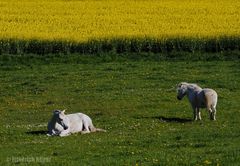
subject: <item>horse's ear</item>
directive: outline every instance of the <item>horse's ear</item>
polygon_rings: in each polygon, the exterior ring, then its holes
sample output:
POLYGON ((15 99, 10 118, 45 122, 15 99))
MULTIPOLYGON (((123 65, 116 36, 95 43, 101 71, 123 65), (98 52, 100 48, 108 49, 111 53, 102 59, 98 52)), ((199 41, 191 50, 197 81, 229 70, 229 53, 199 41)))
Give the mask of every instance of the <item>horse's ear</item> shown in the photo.
POLYGON ((65 109, 61 112, 64 113, 65 113, 66 109, 65 109))

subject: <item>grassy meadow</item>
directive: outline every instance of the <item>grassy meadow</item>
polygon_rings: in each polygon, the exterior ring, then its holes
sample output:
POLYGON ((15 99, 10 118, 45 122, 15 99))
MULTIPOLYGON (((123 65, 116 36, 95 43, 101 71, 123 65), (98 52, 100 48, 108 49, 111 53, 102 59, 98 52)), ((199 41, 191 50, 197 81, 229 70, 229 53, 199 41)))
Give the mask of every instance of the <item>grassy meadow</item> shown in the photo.
POLYGON ((234 0, 90 0, 0 0, 0 125, 0 165, 152 165, 211 165, 215 166, 230 165, 239 165, 240 161, 240 88, 240 70, 239 66, 240 52, 240 1, 234 0), (176 84, 182 81, 192 82, 204 87, 214 88, 219 94, 217 121, 210 121, 206 111, 202 110, 202 121, 192 122, 192 111, 187 99, 179 102, 176 98, 176 84), (67 109, 67 113, 83 112, 91 117, 95 126, 107 130, 107 133, 76 134, 63 138, 46 136, 47 124, 54 109, 67 109))
POLYGON ((140 61, 122 60, 107 62, 94 61, 91 56, 78 61, 74 60, 65 62, 63 57, 52 59, 51 57, 39 59, 22 57, 18 59, 1 59, 0 66, 0 102, 1 125, 0 132, 0 165, 10 165, 14 164, 25 165, 143 165, 238 165, 240 161, 240 132, 239 125, 240 105, 238 100, 240 96, 239 85, 240 80, 239 73, 239 61, 140 61), (217 108, 217 121, 210 121, 206 111, 202 110, 202 121, 193 122, 191 108, 186 98, 182 101, 177 101, 175 85, 181 81, 197 82, 203 87, 212 87, 219 93, 219 100, 217 108), (54 109, 67 109, 67 113, 82 112, 87 114, 93 119, 93 123, 98 127, 106 129, 108 133, 94 133, 86 135, 76 134, 64 138, 56 137, 46 137, 46 131, 47 123, 51 116, 54 109), (85 60, 90 58, 89 62, 85 60))

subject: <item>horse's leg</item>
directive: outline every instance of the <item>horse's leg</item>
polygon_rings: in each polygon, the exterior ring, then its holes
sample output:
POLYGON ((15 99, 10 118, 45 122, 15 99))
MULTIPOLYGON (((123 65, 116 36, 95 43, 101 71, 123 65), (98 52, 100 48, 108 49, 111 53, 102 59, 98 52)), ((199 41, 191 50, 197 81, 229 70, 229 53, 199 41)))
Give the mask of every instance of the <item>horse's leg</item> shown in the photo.
POLYGON ((55 133, 57 132, 53 129, 51 130, 46 134, 49 136, 59 135, 57 134, 59 133, 55 133))
POLYGON ((85 131, 81 131, 81 134, 86 134, 90 133, 89 129, 88 131, 83 130, 85 131))
POLYGON ((84 130, 80 132, 82 133, 80 134, 86 134, 91 132, 89 129, 89 124, 88 120, 84 119, 86 120, 83 120, 83 126, 84 130))
POLYGON ((216 120, 216 111, 217 111, 215 107, 212 107, 212 119, 210 120, 216 120))
POLYGON ((80 134, 85 134, 90 133, 89 127, 88 123, 84 122, 83 121, 84 130, 80 132, 82 133, 80 134))
POLYGON ((199 108, 197 108, 197 112, 198 120, 201 120, 201 113, 199 108))
POLYGON ((209 107, 208 109, 207 107, 207 110, 209 113, 210 120, 214 120, 213 114, 213 110, 209 107))
POLYGON ((61 137, 67 136, 70 135, 70 131, 68 130, 64 130, 58 135, 61 137))
POLYGON ((196 106, 195 108, 195 106, 192 106, 193 110, 193 119, 196 121, 198 118, 197 112, 198 113, 196 106))

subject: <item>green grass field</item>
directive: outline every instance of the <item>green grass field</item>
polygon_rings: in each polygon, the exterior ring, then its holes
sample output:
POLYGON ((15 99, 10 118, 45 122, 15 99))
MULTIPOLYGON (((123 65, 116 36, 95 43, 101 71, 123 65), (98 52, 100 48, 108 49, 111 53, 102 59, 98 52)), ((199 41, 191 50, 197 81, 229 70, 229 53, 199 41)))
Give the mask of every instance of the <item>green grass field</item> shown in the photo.
POLYGON ((1 118, 0 139, 0 165, 10 165, 15 164, 28 165, 238 165, 240 161, 240 88, 240 74, 239 61, 140 61, 124 60, 112 61, 107 63, 91 60, 91 57, 86 57, 78 61, 77 59, 65 62, 66 58, 55 58, 46 56, 41 58, 28 58, 13 56, 1 56, 0 69, 0 114, 1 118), (182 81, 198 83, 203 87, 210 87, 216 90, 219 95, 217 121, 210 121, 206 111, 202 110, 202 121, 192 122, 192 112, 186 97, 182 102, 176 99, 175 85, 182 81), (106 129, 108 133, 94 133, 86 135, 75 134, 65 138, 55 137, 47 137, 45 133, 48 122, 54 109, 67 109, 67 113, 82 112, 88 114, 93 120, 95 126, 106 129))

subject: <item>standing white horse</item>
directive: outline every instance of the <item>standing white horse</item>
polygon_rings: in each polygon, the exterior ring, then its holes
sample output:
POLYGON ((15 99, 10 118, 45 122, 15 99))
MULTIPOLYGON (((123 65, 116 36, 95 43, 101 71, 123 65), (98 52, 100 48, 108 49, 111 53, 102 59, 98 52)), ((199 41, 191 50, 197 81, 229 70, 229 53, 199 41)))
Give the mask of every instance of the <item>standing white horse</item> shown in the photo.
POLYGON ((180 100, 181 100, 186 94, 191 104, 193 111, 194 120, 201 120, 201 117, 200 108, 206 108, 209 113, 210 119, 212 120, 216 120, 216 111, 217 99, 218 97, 216 91, 215 91, 212 89, 205 88, 203 89, 200 87, 198 85, 184 82, 180 82, 182 83, 178 84, 177 91, 177 99, 180 100))
POLYGON ((106 132, 106 130, 95 128, 90 117, 82 113, 78 113, 65 115, 65 110, 62 111, 58 110, 54 110, 53 113, 52 119, 49 121, 48 126, 48 134, 46 135, 51 136, 58 135, 62 137, 63 136, 67 136, 73 133, 81 132, 83 134, 92 132, 101 131, 106 132))

